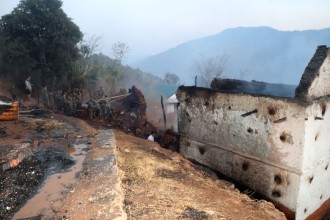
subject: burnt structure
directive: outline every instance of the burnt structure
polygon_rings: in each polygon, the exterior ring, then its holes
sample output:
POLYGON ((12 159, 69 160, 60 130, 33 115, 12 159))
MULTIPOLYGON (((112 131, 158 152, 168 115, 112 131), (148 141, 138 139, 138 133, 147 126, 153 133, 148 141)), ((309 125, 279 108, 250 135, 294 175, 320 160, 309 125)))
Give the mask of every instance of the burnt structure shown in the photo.
POLYGON ((251 82, 239 80, 231 79, 221 79, 215 78, 211 83, 211 88, 219 90, 223 92, 240 93, 244 93, 264 95, 268 95, 282 97, 293 97, 295 96, 295 92, 296 86, 294 85, 277 84, 271 83, 267 83, 255 81, 251 81, 251 82))
POLYGON ((321 214, 325 205, 329 204, 330 198, 330 61, 330 49, 320 45, 307 67, 295 92, 294 96, 274 93, 283 97, 277 97, 268 93, 262 94, 262 88, 286 88, 288 92, 292 86, 281 86, 277 84, 261 84, 257 82, 250 83, 235 81, 227 81, 215 80, 212 84, 213 89, 181 86, 176 93, 179 103, 178 110, 178 122, 180 137, 180 152, 186 157, 217 170, 229 177, 244 184, 252 189, 294 212, 296 219, 312 219, 315 213, 321 214), (251 90, 252 86, 260 90, 251 90))

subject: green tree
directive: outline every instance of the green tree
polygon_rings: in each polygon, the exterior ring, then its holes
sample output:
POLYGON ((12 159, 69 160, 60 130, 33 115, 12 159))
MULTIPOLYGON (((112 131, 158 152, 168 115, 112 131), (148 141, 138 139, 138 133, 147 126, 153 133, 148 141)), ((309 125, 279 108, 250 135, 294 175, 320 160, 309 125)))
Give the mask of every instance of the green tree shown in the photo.
POLYGON ((72 69, 74 63, 79 57, 79 50, 77 45, 81 40, 83 36, 78 26, 71 21, 61 8, 63 3, 59 0, 22 0, 19 4, 10 14, 3 16, 0 21, 0 30, 2 57, 2 63, 3 73, 11 76, 18 80, 24 80, 27 76, 32 75, 32 83, 36 85, 50 85, 59 82, 62 86, 67 87, 74 81, 75 73, 72 69))

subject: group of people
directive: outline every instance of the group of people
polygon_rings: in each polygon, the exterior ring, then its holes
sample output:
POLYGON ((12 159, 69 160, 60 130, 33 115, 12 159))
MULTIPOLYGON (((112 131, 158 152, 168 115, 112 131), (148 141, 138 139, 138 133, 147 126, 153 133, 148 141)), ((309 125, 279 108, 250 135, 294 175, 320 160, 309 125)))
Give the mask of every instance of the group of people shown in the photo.
POLYGON ((80 117, 91 120, 95 118, 104 119, 108 119, 112 117, 112 110, 110 107, 110 100, 106 95, 99 93, 93 95, 89 95, 90 99, 86 102, 82 101, 84 100, 83 90, 75 89, 70 95, 65 92, 59 91, 54 95, 56 106, 58 111, 62 111, 64 114, 72 116, 80 117))
MULTIPOLYGON (((110 107, 110 99, 105 93, 102 87, 98 90, 92 94, 81 89, 75 88, 72 92, 68 93, 64 91, 60 90, 54 91, 49 91, 46 85, 39 90, 38 99, 38 105, 42 105, 44 107, 53 111, 58 111, 62 112, 67 115, 72 116, 83 117, 87 119, 93 119, 97 117, 101 119, 107 119, 112 117, 112 110, 110 107), (87 99, 87 103, 83 101, 87 99)), ((28 76, 24 82, 24 90, 27 95, 29 101, 31 101, 31 97, 33 86, 31 82, 31 76, 28 76)), ((17 101, 17 90, 14 84, 9 91, 11 95, 13 101, 17 101)))
POLYGON ((113 112, 111 108, 110 107, 110 98, 109 100, 107 96, 105 96, 100 99, 92 99, 92 98, 82 106, 88 111, 88 119, 91 120, 96 117, 100 118, 101 119, 108 119, 112 118, 113 112))
MULTIPOLYGON (((126 116, 122 117, 124 121, 126 120, 130 122, 134 119, 138 120, 144 118, 146 106, 142 93, 133 86, 127 94, 126 91, 121 91, 115 96, 111 98, 107 96, 102 87, 93 93, 77 88, 69 93, 61 90, 53 91, 55 90, 49 90, 47 86, 43 86, 38 92, 38 105, 41 105, 55 112, 61 112, 66 115, 78 117, 90 120, 96 119, 105 120, 113 118, 113 110, 111 107, 112 104, 114 108, 118 108, 118 104, 116 101, 123 98, 125 99, 121 105, 122 108, 126 109, 128 118, 126 116)), ((25 90, 30 101, 33 86, 30 81, 31 77, 28 77, 25 81, 25 90)), ((158 141, 159 137, 155 131, 149 133, 148 140, 153 141, 158 141)), ((11 87, 11 94, 14 101, 17 97, 15 86, 11 87)), ((132 121, 132 126, 135 125, 132 121)), ((142 127, 145 128, 146 124, 142 127)))
MULTIPOLYGON (((43 107, 56 112, 62 112, 66 115, 80 117, 87 119, 94 119, 96 116, 103 119, 112 117, 112 112, 110 106, 110 100, 104 93, 102 88, 92 95, 88 95, 89 93, 81 89, 75 88, 72 92, 68 93, 64 91, 60 90, 54 91, 49 91, 46 85, 39 92, 38 101, 38 105, 43 106, 43 107), (88 102, 84 102, 87 98, 88 102), (85 96, 84 92, 87 94, 85 96)), ((29 100, 30 100, 32 91, 32 85, 30 81, 30 76, 25 81, 25 90, 29 100)), ((15 86, 13 85, 10 90, 11 95, 13 100, 16 101, 17 99, 17 92, 15 86)))

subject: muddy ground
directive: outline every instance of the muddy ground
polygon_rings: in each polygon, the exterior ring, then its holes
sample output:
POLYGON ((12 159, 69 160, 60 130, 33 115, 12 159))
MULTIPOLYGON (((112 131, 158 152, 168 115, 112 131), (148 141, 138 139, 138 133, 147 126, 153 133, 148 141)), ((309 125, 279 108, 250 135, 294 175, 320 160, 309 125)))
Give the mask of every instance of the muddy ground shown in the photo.
POLYGON ((102 126, 91 125, 80 119, 50 114, 48 115, 22 117, 17 121, 1 122, 0 127, 5 129, 0 138, 0 219, 10 219, 34 196, 52 174, 59 173, 58 179, 74 166, 75 162, 70 155, 70 147, 77 143, 85 144, 86 157, 82 166, 82 170, 75 175, 76 183, 63 183, 64 187, 58 198, 45 200, 35 204, 49 203, 49 207, 32 216, 21 216, 17 219, 131 219, 285 219, 284 214, 277 210, 271 203, 261 200, 257 201, 238 191, 232 183, 219 179, 216 174, 209 170, 195 165, 177 153, 160 147, 157 143, 136 137, 118 130, 114 130, 115 141, 112 148, 106 148, 98 147, 97 135, 99 129, 106 129, 102 126))
MULTIPOLYGON (((69 155, 68 151, 76 141, 84 142, 88 143, 89 135, 93 135, 92 128, 90 130, 83 128, 77 119, 51 114, 35 116, 31 115, 27 117, 23 116, 18 121, 1 121, 0 124, 2 131, 0 139, 0 219, 9 219, 24 205, 26 201, 34 195, 48 177, 54 173, 64 173, 76 163, 69 155)), ((86 147, 85 151, 90 150, 86 147)))

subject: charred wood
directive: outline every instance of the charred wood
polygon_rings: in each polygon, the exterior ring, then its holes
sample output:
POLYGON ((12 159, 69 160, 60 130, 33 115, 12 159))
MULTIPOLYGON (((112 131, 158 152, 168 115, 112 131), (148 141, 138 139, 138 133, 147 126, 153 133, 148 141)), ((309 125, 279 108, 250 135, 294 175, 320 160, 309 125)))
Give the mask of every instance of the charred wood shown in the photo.
POLYGON ((254 110, 241 115, 242 117, 246 117, 256 113, 259 111, 256 109, 254 110))

